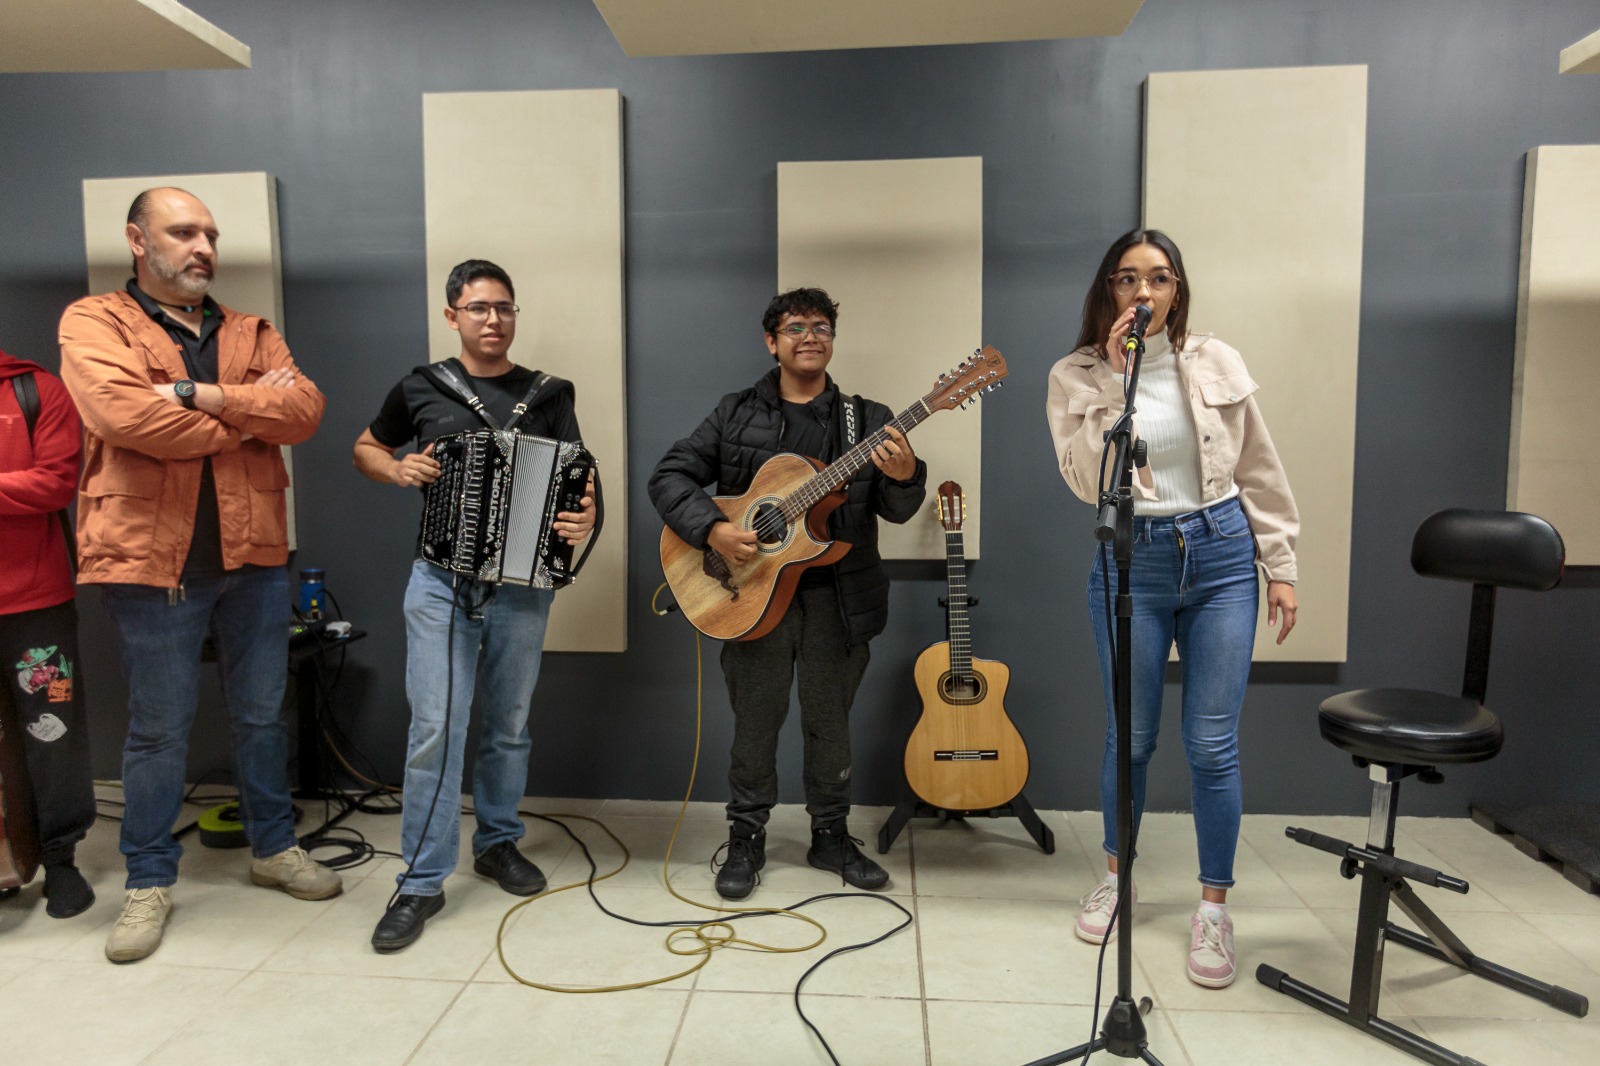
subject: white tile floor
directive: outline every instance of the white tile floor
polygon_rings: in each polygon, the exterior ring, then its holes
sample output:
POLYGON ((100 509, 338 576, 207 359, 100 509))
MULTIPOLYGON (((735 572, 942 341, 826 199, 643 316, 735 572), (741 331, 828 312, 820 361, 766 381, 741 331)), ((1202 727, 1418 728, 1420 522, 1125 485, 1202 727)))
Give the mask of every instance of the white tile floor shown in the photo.
MULTIPOLYGON (((626 925, 602 914, 581 889, 542 897, 508 915, 515 900, 464 867, 447 884, 448 905, 410 950, 380 957, 367 944, 399 866, 390 858, 346 871, 343 896, 314 904, 248 885, 246 853, 189 846, 163 946, 147 961, 118 967, 103 960, 103 942, 120 904, 122 869, 113 823, 99 823, 79 854, 100 898, 87 914, 64 922, 47 918, 36 885, 0 906, 0 1034, 7 1062, 118 1063, 504 1063, 812 1066, 828 1059, 793 1009, 793 982, 828 950, 886 933, 902 916, 884 903, 850 897, 807 909, 829 932, 824 946, 784 955, 725 947, 699 972, 648 989, 578 996, 518 985, 506 967, 535 982, 584 986, 632 983, 684 970, 696 960, 664 949, 665 931, 626 925), (494 941, 504 918, 504 966, 494 941)), ((893 875, 888 895, 915 914, 915 924, 883 944, 830 961, 807 983, 804 1006, 846 1066, 1018 1066, 1082 1041, 1092 1028, 1096 952, 1071 934, 1078 898, 1100 874, 1098 814, 1044 812, 1058 848, 1045 856, 1012 819, 912 824, 882 860, 893 875)), ((1418 1062, 1257 984, 1253 969, 1263 960, 1342 997, 1347 989, 1357 886, 1336 876, 1337 859, 1287 841, 1282 828, 1291 821, 1352 840, 1365 836, 1362 819, 1246 817, 1232 898, 1242 976, 1228 991, 1200 990, 1183 976, 1189 915, 1197 895, 1193 836, 1187 816, 1151 814, 1144 823, 1134 993, 1151 996, 1150 1049, 1168 1066, 1407 1064, 1418 1062)), ((1484 957, 1600 998, 1600 901, 1466 819, 1401 819, 1401 855, 1469 879, 1470 895, 1418 890, 1484 957)), ((1485 1064, 1600 1063, 1600 1018, 1580 1020, 1396 946, 1387 953, 1384 1015, 1485 1064)), ((531 809, 598 816, 628 845, 633 861, 596 890, 611 910, 648 920, 713 916, 672 898, 660 884, 676 803, 530 801, 531 809)), ((804 864, 806 816, 786 806, 772 820, 766 879, 751 903, 774 906, 837 889, 837 882, 804 864)), ((719 805, 692 804, 672 857, 672 885, 691 900, 714 901, 706 859, 726 833, 719 805)), ((525 847, 558 886, 583 879, 583 856, 557 828, 533 821, 525 847)), ((774 945, 803 946, 816 936, 810 925, 772 917, 737 923, 739 936, 774 945)), ((348 821, 381 847, 395 847, 398 819, 359 814, 348 821)), ((620 854, 593 823, 573 821, 605 871, 620 854)), ((858 808, 853 828, 871 843, 888 811, 858 808)))

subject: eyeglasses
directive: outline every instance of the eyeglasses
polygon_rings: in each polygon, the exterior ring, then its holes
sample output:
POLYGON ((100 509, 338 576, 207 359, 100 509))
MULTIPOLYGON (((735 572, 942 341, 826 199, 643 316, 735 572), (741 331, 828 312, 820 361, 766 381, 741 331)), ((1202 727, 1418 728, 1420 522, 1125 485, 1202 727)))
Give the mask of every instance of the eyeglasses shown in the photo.
POLYGON ((1156 296, 1164 295, 1173 290, 1180 279, 1174 273, 1159 270, 1149 275, 1140 275, 1131 270, 1116 273, 1109 276, 1107 280, 1114 291, 1120 295, 1128 295, 1136 291, 1141 281, 1147 284, 1151 293, 1156 296))
POLYGON ((781 328, 777 332, 793 339, 798 340, 810 333, 818 340, 825 343, 832 341, 835 335, 835 330, 830 326, 823 324, 811 326, 795 323, 781 328))
POLYGON ((514 319, 519 311, 519 307, 513 303, 505 302, 490 303, 482 302, 472 302, 465 305, 458 306, 453 308, 471 320, 477 322, 486 321, 492 311, 502 319, 514 319))

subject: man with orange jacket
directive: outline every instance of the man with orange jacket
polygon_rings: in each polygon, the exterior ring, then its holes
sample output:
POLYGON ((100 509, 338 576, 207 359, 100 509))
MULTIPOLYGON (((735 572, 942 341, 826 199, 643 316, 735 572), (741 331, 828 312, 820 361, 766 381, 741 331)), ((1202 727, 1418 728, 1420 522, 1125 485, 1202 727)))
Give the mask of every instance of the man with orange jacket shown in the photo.
POLYGON ((201 645, 209 630, 214 639, 231 726, 241 819, 252 849, 251 881, 303 899, 326 899, 342 890, 340 878, 297 847, 287 777, 288 745, 282 706, 286 677, 289 603, 285 490, 290 481, 278 446, 305 442, 319 425, 326 400, 294 363, 277 329, 260 317, 224 307, 207 295, 217 266, 218 228, 205 204, 183 190, 162 187, 139 194, 130 208, 126 230, 136 273, 123 290, 78 300, 61 320, 62 374, 85 423, 85 443, 77 528, 81 584, 100 584, 104 605, 117 631, 129 695, 130 723, 122 760, 125 801, 120 844, 128 866, 124 906, 105 947, 108 958, 119 963, 145 958, 159 946, 182 849, 170 833, 182 804, 188 734, 196 713, 201 645))

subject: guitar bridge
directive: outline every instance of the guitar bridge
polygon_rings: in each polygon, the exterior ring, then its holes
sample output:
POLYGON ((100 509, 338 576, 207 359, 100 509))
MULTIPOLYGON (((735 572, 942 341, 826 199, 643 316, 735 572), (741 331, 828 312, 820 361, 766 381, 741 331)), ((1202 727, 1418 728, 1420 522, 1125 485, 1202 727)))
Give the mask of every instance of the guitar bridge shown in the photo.
POLYGON ((998 751, 991 749, 975 750, 970 749, 966 750, 935 750, 934 755, 935 762, 952 761, 993 761, 998 760, 998 751))

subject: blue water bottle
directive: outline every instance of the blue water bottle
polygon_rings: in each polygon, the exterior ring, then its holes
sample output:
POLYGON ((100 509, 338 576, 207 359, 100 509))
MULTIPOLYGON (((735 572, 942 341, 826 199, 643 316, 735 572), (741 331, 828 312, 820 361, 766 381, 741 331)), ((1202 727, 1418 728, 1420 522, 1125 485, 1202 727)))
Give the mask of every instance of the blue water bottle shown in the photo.
POLYGON ((308 621, 321 619, 323 612, 325 593, 325 571, 320 568, 308 568, 300 570, 299 602, 299 612, 302 618, 308 621))

